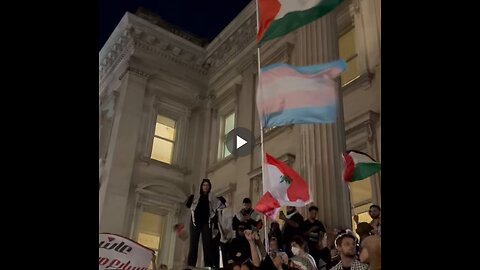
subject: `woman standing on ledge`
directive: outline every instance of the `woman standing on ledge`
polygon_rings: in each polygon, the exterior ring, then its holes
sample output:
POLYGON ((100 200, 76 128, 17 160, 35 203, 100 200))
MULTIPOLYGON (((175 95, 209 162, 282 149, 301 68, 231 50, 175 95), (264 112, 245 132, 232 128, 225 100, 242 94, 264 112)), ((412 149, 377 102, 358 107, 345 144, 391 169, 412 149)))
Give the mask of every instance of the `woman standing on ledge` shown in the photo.
POLYGON ((213 267, 212 258, 212 245, 211 220, 215 215, 217 209, 221 208, 223 204, 216 197, 211 194, 212 185, 209 179, 203 179, 203 180, 200 186, 200 192, 194 195, 190 195, 187 201, 186 206, 191 209, 192 215, 190 225, 190 246, 188 258, 188 265, 195 267, 197 259, 200 234, 202 235, 202 240, 204 256, 204 267, 213 267))

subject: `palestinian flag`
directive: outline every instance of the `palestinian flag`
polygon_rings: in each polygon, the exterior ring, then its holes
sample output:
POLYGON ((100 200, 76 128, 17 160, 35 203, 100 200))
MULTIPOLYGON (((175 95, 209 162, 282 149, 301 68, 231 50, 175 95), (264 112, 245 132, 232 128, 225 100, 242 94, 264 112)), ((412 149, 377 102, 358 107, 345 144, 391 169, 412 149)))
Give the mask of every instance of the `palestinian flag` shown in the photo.
POLYGON ((257 36, 257 42, 270 40, 282 36, 307 24, 327 14, 340 4, 344 0, 258 0, 259 26, 257 36))
POLYGON ((263 166, 265 166, 264 173, 265 171, 264 184, 265 193, 259 200, 255 208, 255 210, 268 216, 275 216, 278 208, 282 206, 293 206, 302 207, 311 202, 307 184, 295 171, 285 164, 266 153, 263 166))
POLYGON ((365 153, 353 150, 351 150, 343 153, 344 166, 343 175, 343 180, 346 182, 353 182, 365 179, 381 170, 381 164, 365 153))

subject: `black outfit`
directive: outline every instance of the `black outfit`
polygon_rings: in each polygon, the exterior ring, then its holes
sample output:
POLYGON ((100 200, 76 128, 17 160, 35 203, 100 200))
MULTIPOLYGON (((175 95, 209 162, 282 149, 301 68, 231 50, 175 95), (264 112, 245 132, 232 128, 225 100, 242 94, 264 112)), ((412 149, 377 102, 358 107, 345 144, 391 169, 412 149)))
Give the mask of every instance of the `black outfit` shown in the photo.
MULTIPOLYGON (((333 267, 331 257, 331 252, 329 248, 327 247, 320 250, 318 252, 320 260, 321 258, 326 264, 326 269, 329 269, 333 267)), ((318 260, 317 261, 318 263, 318 260)))
POLYGON ((275 237, 277 240, 277 244, 280 249, 283 249, 283 239, 281 230, 279 228, 277 229, 273 229, 271 228, 269 233, 268 234, 269 239, 270 241, 272 237, 275 237))
POLYGON ((223 213, 222 210, 218 210, 217 209, 216 214, 212 220, 212 226, 216 233, 212 240, 212 252, 213 264, 213 268, 219 268, 220 266, 220 259, 219 248, 221 251, 222 255, 222 259, 224 267, 227 266, 229 258, 228 249, 228 243, 223 243, 219 240, 221 240, 221 236, 220 229, 218 225, 219 219, 223 213))
POLYGON ((296 212, 289 220, 296 222, 300 226, 297 228, 295 228, 291 226, 286 222, 283 228, 283 232, 284 249, 287 254, 289 258, 293 257, 293 254, 291 250, 291 244, 292 240, 295 236, 299 236, 303 237, 302 229, 304 220, 302 215, 300 213, 296 212))
POLYGON ((236 237, 231 241, 229 249, 230 250, 229 254, 231 259, 236 263, 234 264, 240 265, 246 260, 251 258, 250 244, 249 243, 247 239, 243 236, 237 235, 237 237, 236 237), (236 254, 241 252, 241 256, 237 257, 236 254))
POLYGON ((238 230, 238 226, 240 225, 244 225, 245 229, 249 229, 248 230, 252 229, 252 227, 256 227, 259 222, 256 221, 250 217, 251 215, 254 211, 253 209, 249 209, 249 210, 242 209, 240 212, 240 214, 244 215, 249 216, 249 219, 246 221, 242 221, 238 219, 237 215, 234 216, 232 222, 232 228, 235 232, 238 230))
POLYGON ((308 243, 309 253, 314 259, 316 263, 317 262, 318 262, 320 258, 320 252, 318 249, 318 245, 319 239, 321 235, 320 232, 326 233, 325 232, 326 230, 323 224, 318 220, 314 220, 314 222, 312 222, 308 219, 304 221, 303 228, 303 232, 305 232, 304 236, 308 243), (315 226, 318 227, 318 228, 307 234, 306 232, 315 226))
MULTIPOLYGON (((188 266, 196 266, 197 257, 198 253, 198 245, 201 233, 202 239, 204 258, 204 262, 205 266, 212 266, 212 236, 209 222, 210 210, 208 194, 201 194, 197 205, 194 212, 195 224, 193 224, 193 219, 191 220, 190 225, 190 248, 188 256, 188 266)), ((191 207, 194 197, 195 196, 191 195, 188 200, 186 205, 189 209, 191 207)))

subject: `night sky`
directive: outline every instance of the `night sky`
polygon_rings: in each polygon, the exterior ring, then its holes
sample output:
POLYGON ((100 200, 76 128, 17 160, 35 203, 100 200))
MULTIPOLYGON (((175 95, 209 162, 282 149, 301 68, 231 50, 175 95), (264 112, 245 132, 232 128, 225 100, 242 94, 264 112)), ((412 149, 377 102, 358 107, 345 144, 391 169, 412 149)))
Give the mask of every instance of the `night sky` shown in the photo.
POLYGON ((135 13, 137 8, 141 6, 155 13, 161 17, 166 21, 200 38, 211 40, 225 28, 251 0, 154 0, 100 0, 99 7, 99 52, 127 10, 128 12, 135 13))

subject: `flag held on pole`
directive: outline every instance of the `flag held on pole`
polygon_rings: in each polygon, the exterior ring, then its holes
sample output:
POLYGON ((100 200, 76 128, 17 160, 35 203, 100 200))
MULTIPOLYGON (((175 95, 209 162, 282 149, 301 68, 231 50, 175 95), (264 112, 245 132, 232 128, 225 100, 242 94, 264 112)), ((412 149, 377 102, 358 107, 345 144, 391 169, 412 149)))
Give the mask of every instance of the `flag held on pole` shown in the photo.
POLYGON ((371 157, 367 154, 362 152, 353 150, 350 150, 343 153, 344 168, 343 173, 343 180, 346 182, 353 182, 365 179, 381 170, 381 163, 377 162, 371 157))

